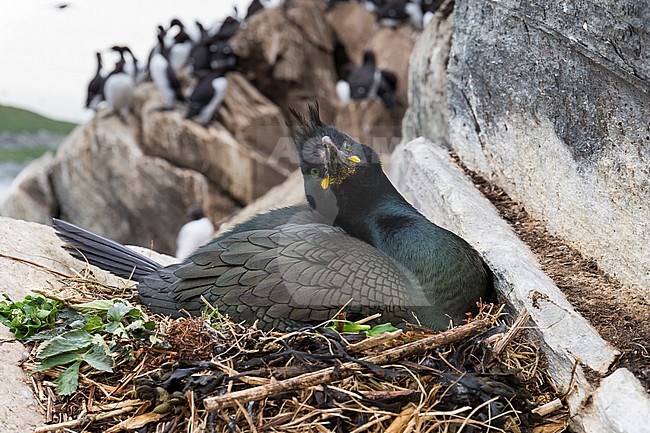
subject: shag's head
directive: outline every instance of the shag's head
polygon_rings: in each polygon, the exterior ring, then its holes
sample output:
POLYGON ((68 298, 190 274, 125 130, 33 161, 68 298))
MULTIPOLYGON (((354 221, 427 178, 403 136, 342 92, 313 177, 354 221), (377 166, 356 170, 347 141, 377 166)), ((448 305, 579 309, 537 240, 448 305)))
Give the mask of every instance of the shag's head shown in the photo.
POLYGON ((371 148, 356 141, 338 129, 321 121, 318 106, 310 106, 306 117, 292 110, 295 121, 295 125, 290 125, 294 133, 294 138, 300 166, 304 179, 306 196, 310 205, 321 212, 327 207, 326 214, 330 214, 342 205, 343 196, 352 194, 360 186, 372 182, 373 174, 377 171, 381 173, 381 164, 378 156, 371 148))

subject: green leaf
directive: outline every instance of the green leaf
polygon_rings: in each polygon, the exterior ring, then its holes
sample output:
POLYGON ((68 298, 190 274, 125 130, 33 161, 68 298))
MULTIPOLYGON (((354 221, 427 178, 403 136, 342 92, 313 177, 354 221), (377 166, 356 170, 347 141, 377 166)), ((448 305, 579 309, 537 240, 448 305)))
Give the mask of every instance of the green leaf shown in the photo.
POLYGON ((112 321, 105 325, 105 330, 110 333, 116 335, 121 338, 128 338, 128 334, 125 329, 123 325, 119 322, 112 321))
POLYGON ((22 301, 14 302, 7 294, 3 294, 6 301, 0 301, 0 322, 9 328, 17 339, 23 341, 45 328, 52 327, 54 324, 56 314, 62 306, 61 302, 49 299, 41 295, 27 295, 22 301))
POLYGON ((144 320, 140 319, 137 319, 125 327, 125 330, 129 332, 145 329, 145 324, 144 320))
POLYGON ((378 325, 377 325, 373 327, 373 328, 366 332, 367 337, 372 337, 383 334, 389 332, 393 332, 399 330, 390 323, 386 323, 378 325))
POLYGON ((109 309, 107 313, 107 320, 112 321, 118 322, 122 320, 125 316, 135 310, 137 309, 132 306, 127 305, 121 302, 118 302, 109 309))
POLYGON ((57 328, 52 328, 54 329, 47 329, 39 332, 31 336, 27 341, 28 342, 47 340, 51 339, 59 335, 63 332, 62 330, 57 328))
POLYGON ((59 375, 59 376, 55 381, 57 391, 62 395, 68 395, 72 394, 77 390, 78 384, 80 361, 77 361, 59 375))
POLYGON ((352 333, 356 333, 364 331, 370 330, 370 325, 360 324, 355 323, 357 322, 346 322, 343 327, 343 332, 352 333))
POLYGON ((93 315, 89 316, 86 322, 83 327, 83 329, 89 332, 93 332, 100 331, 104 328, 105 325, 103 321, 99 316, 93 315))
POLYGON ((71 362, 81 360, 84 354, 77 352, 68 352, 64 353, 43 359, 41 363, 34 371, 37 372, 45 371, 56 366, 65 365, 71 362))
MULTIPOLYGON (((357 322, 343 321, 343 327, 342 332, 347 333, 357 333, 370 330, 370 325, 361 324, 355 323, 357 322)), ((338 330, 340 326, 341 321, 333 321, 333 324, 327 327, 328 329, 338 330)))
POLYGON ((37 355, 38 358, 43 359, 63 353, 74 351, 79 351, 88 348, 93 342, 91 334, 84 330, 73 330, 60 335, 40 345, 37 355))
POLYGON ((105 342, 102 339, 101 344, 95 345, 91 350, 83 355, 83 360, 89 364, 92 367, 97 370, 108 372, 113 372, 113 359, 110 352, 107 347, 105 342))
POLYGON ((98 312, 106 312, 115 304, 116 300, 95 300, 90 302, 80 304, 72 305, 71 307, 78 310, 89 312, 97 311, 98 312))

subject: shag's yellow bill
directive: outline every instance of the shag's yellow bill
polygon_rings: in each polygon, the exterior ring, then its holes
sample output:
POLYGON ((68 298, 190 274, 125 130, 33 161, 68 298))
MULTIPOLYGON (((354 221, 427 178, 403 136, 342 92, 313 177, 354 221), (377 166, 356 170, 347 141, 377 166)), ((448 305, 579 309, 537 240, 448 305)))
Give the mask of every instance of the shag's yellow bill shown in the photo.
POLYGON ((329 188, 330 184, 330 179, 329 174, 322 179, 320 184, 322 189, 325 190, 329 188))

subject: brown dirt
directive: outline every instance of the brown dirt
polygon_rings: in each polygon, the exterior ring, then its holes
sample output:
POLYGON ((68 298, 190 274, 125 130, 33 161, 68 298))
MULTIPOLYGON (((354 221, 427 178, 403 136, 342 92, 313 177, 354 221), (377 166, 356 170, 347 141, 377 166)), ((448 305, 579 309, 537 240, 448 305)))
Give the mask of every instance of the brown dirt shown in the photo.
POLYGON ((477 187, 492 203, 517 234, 531 249, 536 256, 543 270, 563 292, 571 303, 597 330, 601 336, 620 351, 621 355, 610 370, 622 367, 629 369, 642 383, 647 391, 650 392, 650 301, 640 292, 624 285, 600 269, 594 260, 587 258, 560 238, 551 234, 544 223, 531 217, 520 203, 515 202, 500 188, 490 183, 479 175, 469 170, 456 157, 456 160, 471 178, 477 187))

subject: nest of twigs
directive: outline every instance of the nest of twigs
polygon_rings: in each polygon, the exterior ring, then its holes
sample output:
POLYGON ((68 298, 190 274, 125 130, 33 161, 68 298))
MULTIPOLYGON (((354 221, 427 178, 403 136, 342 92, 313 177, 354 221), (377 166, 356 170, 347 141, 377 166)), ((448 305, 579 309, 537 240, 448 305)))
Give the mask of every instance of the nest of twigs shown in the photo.
MULTIPOLYGON (((57 395, 53 382, 62 369, 54 369, 32 374, 34 392, 49 422, 35 431, 96 432, 343 432, 347 433, 412 432, 521 432, 550 433, 564 431, 568 416, 558 398, 559 394, 546 374, 544 357, 525 327, 527 317, 513 321, 496 306, 484 306, 480 314, 463 325, 441 333, 432 333, 410 327, 368 338, 363 334, 343 334, 324 326, 286 333, 261 331, 252 326, 237 324, 217 314, 173 320, 156 318, 158 338, 166 344, 154 346, 135 342, 132 356, 125 360, 116 355, 114 373, 94 371, 87 365, 81 368, 77 392, 69 396, 57 395)), ((80 302, 116 296, 116 288, 99 285, 89 273, 65 281, 64 293, 45 293, 50 297, 80 302)), ((120 289, 122 299, 135 299, 134 290, 127 287, 120 289)), ((22 365, 30 373, 39 365, 33 357, 22 365)))

